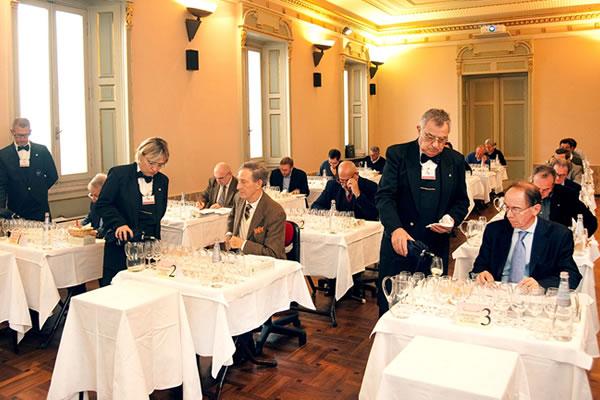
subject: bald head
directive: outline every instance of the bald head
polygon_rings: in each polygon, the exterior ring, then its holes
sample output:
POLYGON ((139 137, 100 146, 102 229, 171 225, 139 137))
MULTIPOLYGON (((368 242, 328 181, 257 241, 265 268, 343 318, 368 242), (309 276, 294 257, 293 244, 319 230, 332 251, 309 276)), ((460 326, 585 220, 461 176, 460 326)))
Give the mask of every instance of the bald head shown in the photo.
POLYGON ((344 161, 339 165, 338 170, 338 175, 339 175, 341 179, 348 179, 352 177, 357 171, 357 169, 354 163, 350 161, 344 161))
POLYGON ((232 172, 231 168, 227 163, 223 162, 219 162, 219 163, 215 165, 213 172, 213 176, 220 185, 227 185, 231 182, 232 176, 232 172))

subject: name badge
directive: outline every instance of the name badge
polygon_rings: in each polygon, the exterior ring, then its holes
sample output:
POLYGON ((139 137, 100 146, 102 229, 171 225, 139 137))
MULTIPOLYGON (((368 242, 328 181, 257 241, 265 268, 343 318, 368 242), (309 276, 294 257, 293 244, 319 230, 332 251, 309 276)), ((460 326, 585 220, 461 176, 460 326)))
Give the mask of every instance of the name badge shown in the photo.
POLYGON ((142 204, 145 205, 151 205, 155 204, 155 196, 153 195, 150 195, 146 196, 142 196, 142 204))
POLYGON ((435 180, 436 176, 435 177, 435 173, 437 166, 437 164, 430 160, 422 164, 421 171, 421 179, 426 180, 435 180))
POLYGON ((25 167, 29 167, 30 165, 29 159, 20 159, 19 162, 20 167, 24 168, 25 167))

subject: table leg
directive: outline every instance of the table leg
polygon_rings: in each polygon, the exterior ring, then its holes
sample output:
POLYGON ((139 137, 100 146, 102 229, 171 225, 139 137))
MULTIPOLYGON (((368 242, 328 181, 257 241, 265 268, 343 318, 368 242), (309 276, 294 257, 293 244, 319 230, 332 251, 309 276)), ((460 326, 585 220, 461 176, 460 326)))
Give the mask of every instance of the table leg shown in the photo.
POLYGON ((67 296, 63 302, 58 302, 61 307, 58 316, 54 322, 52 326, 51 330, 46 339, 40 346, 41 349, 46 349, 52 341, 55 334, 62 320, 66 315, 68 308, 70 304, 70 301, 74 293, 73 287, 67 289, 67 296))

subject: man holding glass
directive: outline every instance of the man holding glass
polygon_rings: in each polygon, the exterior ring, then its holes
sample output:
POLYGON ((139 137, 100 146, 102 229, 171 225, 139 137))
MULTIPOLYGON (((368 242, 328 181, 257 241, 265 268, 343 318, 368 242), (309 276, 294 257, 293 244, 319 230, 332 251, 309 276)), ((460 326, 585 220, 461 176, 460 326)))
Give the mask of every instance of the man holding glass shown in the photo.
POLYGON ((45 213, 49 212, 48 191, 58 179, 57 171, 52 156, 46 147, 29 141, 31 133, 30 122, 25 118, 16 118, 13 122, 11 131, 15 142, 0 150, 0 215, 10 218, 19 217, 31 220, 44 221, 45 213))
POLYGON ((414 272, 418 266, 411 264, 409 257, 409 241, 419 240, 444 261, 444 272, 447 273, 449 245, 449 234, 454 227, 459 225, 466 216, 469 202, 466 189, 464 160, 461 154, 445 147, 450 129, 450 116, 442 109, 430 109, 423 114, 417 126, 418 139, 410 142, 391 146, 387 151, 385 167, 376 197, 376 201, 380 219, 385 228, 381 246, 378 287, 378 299, 380 314, 386 313, 388 306, 387 301, 381 290, 381 282, 384 277, 398 274, 402 270, 414 272))
POLYGON ((504 202, 505 218, 488 224, 484 233, 479 253, 474 263, 473 272, 478 274, 476 280, 481 283, 499 281, 516 283, 520 286, 528 288, 545 287, 558 287, 561 271, 567 271, 569 275, 569 287, 575 289, 582 277, 573 259, 574 244, 571 232, 564 226, 538 217, 542 208, 542 197, 537 187, 527 182, 517 182, 506 191, 504 202))
POLYGON ((376 221, 378 218, 378 212, 375 203, 375 195, 377 191, 377 185, 373 182, 359 176, 358 171, 354 163, 350 161, 344 161, 339 165, 338 172, 338 179, 328 181, 325 188, 317 200, 312 204, 311 208, 327 210, 330 209, 332 200, 336 200, 336 207, 337 211, 353 211, 356 218, 376 221))

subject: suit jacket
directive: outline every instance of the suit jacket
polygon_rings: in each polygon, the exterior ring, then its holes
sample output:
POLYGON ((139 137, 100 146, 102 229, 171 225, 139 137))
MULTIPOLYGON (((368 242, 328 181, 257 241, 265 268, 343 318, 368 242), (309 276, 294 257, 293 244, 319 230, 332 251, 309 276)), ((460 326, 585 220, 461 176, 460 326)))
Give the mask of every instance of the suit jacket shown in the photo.
MULTIPOLYGON (((331 170, 328 159, 327 161, 326 159, 325 162, 324 160, 319 168, 319 176, 321 176, 323 175, 323 171, 325 171, 326 176, 333 177, 333 176, 337 176, 337 170, 339 166, 339 163, 337 168, 336 166, 336 174, 334 175, 331 170)), ((341 159, 340 162, 341 164, 341 159)))
MULTIPOLYGON (((303 194, 308 195, 310 191, 308 185, 307 175, 302 169, 293 168, 291 172, 290 181, 288 192, 298 189, 302 195, 303 194)), ((276 186, 283 190, 283 176, 280 170, 277 168, 272 171, 270 176, 269 181, 270 186, 276 186)))
POLYGON ((57 171, 52 156, 45 146, 30 142, 30 166, 26 168, 20 168, 18 154, 13 143, 0 150, 0 210, 9 210, 24 218, 29 219, 43 221, 45 212, 49 212, 48 191, 58 179, 57 171))
POLYGON ((102 219, 98 214, 96 208, 96 203, 90 202, 90 209, 88 215, 81 221, 81 225, 91 224, 92 227, 97 230, 97 237, 101 238, 104 237, 103 230, 104 232, 104 225, 102 219))
POLYGON ((571 166, 571 170, 569 171, 568 178, 569 179, 579 184, 581 183, 583 175, 583 167, 573 162, 572 162, 571 166))
POLYGON ((335 180, 328 180, 325 188, 316 201, 312 204, 311 208, 316 209, 330 209, 332 200, 336 200, 336 209, 339 211, 354 211, 356 218, 376 221, 378 218, 378 212, 375 203, 375 195, 377 191, 377 185, 373 182, 359 176, 358 181, 358 185, 361 193, 357 199, 354 195, 349 203, 346 197, 346 192, 339 182, 335 180))
MULTIPOLYGON (((560 272, 566 270, 569 274, 569 284, 571 289, 576 289, 582 277, 573 258, 574 245, 572 233, 566 228, 556 223, 538 218, 533 238, 529 267, 530 276, 536 280, 543 288, 558 287, 560 280, 560 272)), ((473 272, 478 273, 486 270, 491 273, 496 281, 500 281, 510 249, 512 236, 514 230, 507 218, 488 224, 484 232, 481 248, 474 264, 473 272)))
POLYGON ((374 163, 372 161, 370 156, 366 156, 365 158, 360 161, 365 162, 366 162, 367 167, 374 170, 379 171, 377 172, 382 173, 384 169, 386 161, 385 158, 380 156, 378 160, 374 163))
MULTIPOLYGON (((205 204, 206 209, 216 203, 217 203, 219 190, 220 186, 214 177, 211 177, 208 182, 208 184, 204 191, 200 195, 201 199, 205 204)), ((237 192, 237 186, 238 182, 236 178, 232 176, 229 186, 225 199, 224 207, 230 208, 233 207, 234 197, 237 192)))
MULTIPOLYGON (((272 199, 264 192, 258 203, 249 227, 245 244, 242 250, 244 253, 257 255, 268 256, 280 259, 286 259, 285 248, 285 226, 286 215, 281 205, 272 199)), ((240 227, 243 216, 245 205, 245 201, 236 195, 233 208, 228 218, 228 231, 236 236, 240 235, 240 227)))
POLYGON ((577 196, 579 196, 581 189, 581 185, 574 181, 570 179, 565 179, 564 185, 563 186, 576 192, 577 194, 577 196))
POLYGON ((506 166, 507 164, 503 154, 500 150, 496 149, 490 153, 485 152, 488 156, 490 160, 497 159, 500 163, 501 165, 506 166))
POLYGON ((561 185, 554 185, 554 186, 551 196, 549 220, 559 223, 568 227, 571 227, 573 218, 577 222, 577 215, 582 214, 585 228, 587 228, 589 237, 597 230, 597 222, 596 218, 584 204, 579 200, 578 195, 573 191, 561 185))

